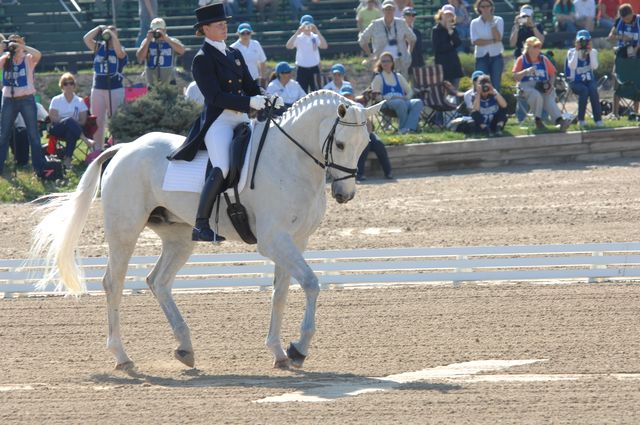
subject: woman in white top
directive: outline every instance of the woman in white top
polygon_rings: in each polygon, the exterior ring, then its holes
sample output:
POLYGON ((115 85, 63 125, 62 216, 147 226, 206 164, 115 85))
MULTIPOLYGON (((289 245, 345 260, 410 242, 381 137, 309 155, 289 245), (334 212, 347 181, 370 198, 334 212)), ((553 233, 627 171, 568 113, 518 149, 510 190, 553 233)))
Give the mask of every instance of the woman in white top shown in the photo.
POLYGON ((325 49, 329 46, 326 41, 317 28, 311 15, 304 15, 300 20, 300 26, 286 44, 286 49, 296 49, 297 80, 304 91, 309 92, 317 90, 316 82, 316 78, 320 73, 320 58, 319 49, 325 49))
POLYGON ((399 133, 404 134, 410 131, 417 131, 417 128, 421 112, 424 107, 422 100, 418 99, 412 99, 412 90, 407 81, 402 74, 395 71, 394 58, 390 52, 384 52, 381 55, 375 68, 378 73, 374 77, 371 84, 372 92, 378 93, 387 101, 383 108, 391 108, 396 114, 399 121, 399 133))
MULTIPOLYGON (((291 78, 292 67, 286 62, 281 62, 276 65, 275 76, 276 76, 269 84, 266 90, 266 94, 274 94, 282 98, 287 109, 289 107, 295 102, 306 95, 305 91, 301 87, 298 82, 291 78)), ((286 109, 282 109, 278 112, 282 113, 286 109)))
POLYGON ((253 30, 250 24, 245 22, 240 24, 237 29, 238 40, 230 46, 240 51, 244 58, 252 78, 259 84, 259 80, 265 76, 266 72, 266 68, 265 64, 267 59, 263 49, 258 41, 252 39, 253 30))
POLYGON ((341 89, 346 86, 352 87, 351 82, 344 80, 345 72, 345 68, 342 64, 338 63, 332 66, 331 71, 333 79, 326 84, 322 89, 334 91, 340 93, 341 89))
POLYGON ((51 121, 51 126, 49 130, 49 134, 67 142, 66 146, 63 163, 68 169, 71 165, 71 161, 76 145, 78 139, 83 140, 91 150, 93 146, 94 142, 83 134, 83 127, 86 122, 88 114, 88 109, 83 99, 75 94, 76 81, 73 75, 67 72, 62 75, 59 80, 59 86, 62 91, 62 93, 54 97, 51 101, 49 109, 49 117, 51 121))
POLYGON ((500 92, 501 82, 501 78, 504 67, 503 55, 504 47, 502 41, 504 30, 504 20, 500 17, 494 16, 494 5, 493 0, 477 0, 475 4, 475 10, 480 16, 472 20, 470 26, 470 36, 472 44, 475 46, 475 69, 482 71, 489 76, 495 89, 500 92))

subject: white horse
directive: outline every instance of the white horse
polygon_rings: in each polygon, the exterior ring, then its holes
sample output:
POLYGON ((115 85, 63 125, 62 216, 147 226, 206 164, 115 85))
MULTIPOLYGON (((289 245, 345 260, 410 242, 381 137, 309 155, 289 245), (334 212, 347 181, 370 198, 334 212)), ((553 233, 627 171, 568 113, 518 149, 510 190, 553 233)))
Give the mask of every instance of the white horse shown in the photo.
MULTIPOLYGON (((272 124, 257 166, 254 190, 247 184, 239 196, 248 213, 251 230, 257 238, 257 251, 275 263, 271 319, 266 344, 273 354, 275 367, 302 367, 315 331, 316 302, 319 291, 318 279, 302 256, 310 236, 320 224, 326 209, 325 180, 327 171, 332 178, 331 194, 340 204, 349 201, 355 194, 354 174, 358 158, 369 140, 365 123, 368 117, 378 112, 381 104, 366 108, 329 91, 318 91, 296 102, 280 121, 281 127, 299 146, 272 124), (298 341, 291 343, 286 352, 281 342, 280 331, 291 276, 305 289, 306 305, 298 341)), ((164 133, 149 133, 128 144, 117 145, 101 154, 86 170, 74 193, 57 195, 46 207, 48 212, 34 231, 32 256, 44 256, 50 266, 40 286, 59 279, 58 287, 76 295, 86 291, 76 256, 75 250, 91 204, 97 194, 102 163, 111 159, 102 177, 101 190, 105 237, 108 245, 108 264, 102 283, 107 297, 109 330, 107 348, 115 355, 117 369, 129 369, 134 365, 125 351, 121 338, 119 310, 128 263, 140 233, 147 226, 158 234, 162 242, 162 253, 146 281, 168 319, 178 344, 174 356, 188 367, 194 367, 194 354, 189 329, 173 299, 171 289, 176 274, 188 259, 194 246, 191 235, 199 194, 162 191, 162 182, 169 163, 166 157, 184 138, 164 133)), ((225 214, 220 214, 219 232, 227 238, 241 240, 225 214)), ((250 174, 256 157, 257 142, 252 145, 250 174)), ((262 128, 260 123, 254 131, 254 141, 259 138, 262 128)))

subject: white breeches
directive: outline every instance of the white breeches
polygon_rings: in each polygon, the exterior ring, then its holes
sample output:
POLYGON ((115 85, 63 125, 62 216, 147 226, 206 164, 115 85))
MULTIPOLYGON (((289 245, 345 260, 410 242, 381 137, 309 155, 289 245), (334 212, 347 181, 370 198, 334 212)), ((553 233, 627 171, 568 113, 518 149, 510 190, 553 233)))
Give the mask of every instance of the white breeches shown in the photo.
POLYGON ((227 109, 223 111, 219 117, 212 123, 205 135, 205 142, 211 163, 214 168, 220 168, 225 178, 227 177, 229 170, 229 152, 233 137, 233 131, 236 126, 243 122, 250 122, 246 113, 238 112, 227 109))

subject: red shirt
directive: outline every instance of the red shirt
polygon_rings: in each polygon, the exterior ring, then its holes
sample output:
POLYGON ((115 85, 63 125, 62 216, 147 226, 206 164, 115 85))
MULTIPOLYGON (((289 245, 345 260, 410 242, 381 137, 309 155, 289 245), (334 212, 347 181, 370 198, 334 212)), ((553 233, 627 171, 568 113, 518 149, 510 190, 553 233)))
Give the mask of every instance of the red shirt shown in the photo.
POLYGON ((616 19, 618 10, 620 4, 618 0, 598 0, 598 6, 597 17, 600 18, 602 14, 601 15, 600 5, 604 5, 606 12, 606 16, 611 19, 616 19))
POLYGON ((624 0, 624 2, 622 2, 622 4, 627 3, 629 3, 632 7, 635 14, 636 14, 640 13, 640 0, 624 0))

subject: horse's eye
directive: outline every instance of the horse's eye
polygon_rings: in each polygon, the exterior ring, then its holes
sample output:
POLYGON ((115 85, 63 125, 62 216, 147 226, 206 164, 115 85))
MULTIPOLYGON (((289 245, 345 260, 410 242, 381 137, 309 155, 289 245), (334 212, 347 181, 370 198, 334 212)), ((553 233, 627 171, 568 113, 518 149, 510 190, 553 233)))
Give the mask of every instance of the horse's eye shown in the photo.
POLYGON ((344 150, 345 146, 346 145, 342 142, 338 142, 337 141, 336 146, 339 150, 344 150))

